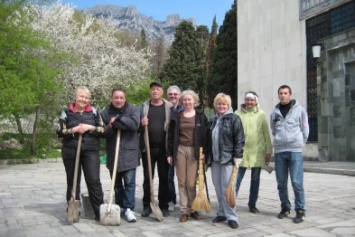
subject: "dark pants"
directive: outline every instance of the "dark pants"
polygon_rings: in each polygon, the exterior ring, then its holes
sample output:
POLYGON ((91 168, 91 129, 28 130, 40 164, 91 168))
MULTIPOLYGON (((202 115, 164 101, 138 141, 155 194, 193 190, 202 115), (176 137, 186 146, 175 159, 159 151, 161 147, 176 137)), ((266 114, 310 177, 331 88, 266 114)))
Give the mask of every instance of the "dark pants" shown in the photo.
MULTIPOLYGON (((155 166, 157 162, 157 166, 159 181, 158 195, 159 205, 160 209, 164 210, 168 210, 169 195, 168 182, 168 176, 169 164, 167 163, 166 154, 165 148, 151 148, 151 156, 152 176, 154 180, 155 166)), ((144 173, 143 192, 144 190, 143 199, 143 207, 146 208, 150 207, 150 189, 149 178, 148 167, 147 156, 146 152, 142 152, 142 160, 144 173)))
MULTIPOLYGON (((135 198, 136 176, 136 168, 133 169, 124 171, 116 173, 115 190, 115 203, 120 206, 123 211, 129 208, 134 211, 135 205, 135 198)), ((110 171, 111 179, 112 177, 112 171, 110 171)))
MULTIPOLYGON (((261 168, 259 167, 252 167, 251 170, 250 190, 249 191, 249 200, 248 204, 249 208, 253 208, 256 207, 256 203, 258 198, 259 187, 260 183, 260 178, 261 168)), ((238 195, 239 189, 243 178, 247 169, 246 167, 239 167, 237 178, 236 187, 236 195, 238 195)))
POLYGON ((173 165, 169 165, 168 176, 168 180, 169 196, 169 203, 170 201, 173 202, 175 205, 176 203, 176 193, 174 181, 175 171, 175 166, 173 165))
MULTIPOLYGON (((87 186, 90 202, 94 211, 96 217, 100 217, 100 205, 103 204, 103 195, 102 186, 100 180, 100 166, 99 151, 94 151, 82 150, 80 156, 80 160, 78 172, 78 176, 76 194, 76 200, 80 200, 80 190, 81 172, 81 168, 82 168, 87 186)), ((66 198, 68 202, 71 198, 71 194, 73 187, 74 173, 75 165, 76 149, 64 147, 62 149, 62 155, 63 161, 65 168, 67 180, 67 189, 66 198)))

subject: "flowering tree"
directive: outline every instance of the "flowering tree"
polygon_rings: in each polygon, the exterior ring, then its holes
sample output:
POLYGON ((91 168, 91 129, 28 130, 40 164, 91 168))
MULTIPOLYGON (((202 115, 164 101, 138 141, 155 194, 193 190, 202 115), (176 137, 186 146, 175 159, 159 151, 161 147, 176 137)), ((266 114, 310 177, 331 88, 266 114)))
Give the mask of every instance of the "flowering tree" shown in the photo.
POLYGON ((49 6, 39 5, 31 5, 26 8, 35 19, 32 23, 33 29, 42 33, 47 36, 56 50, 67 53, 71 57, 57 65, 65 72, 58 79, 61 81, 65 89, 64 98, 69 102, 76 87, 82 85, 86 85, 91 90, 93 102, 96 104, 105 101, 113 87, 119 85, 129 87, 140 81, 146 79, 150 72, 150 65, 149 60, 152 55, 149 50, 144 49, 140 50, 133 46, 129 47, 123 45, 119 38, 119 32, 111 22, 106 20, 94 18, 77 11, 70 5, 57 2, 49 6))

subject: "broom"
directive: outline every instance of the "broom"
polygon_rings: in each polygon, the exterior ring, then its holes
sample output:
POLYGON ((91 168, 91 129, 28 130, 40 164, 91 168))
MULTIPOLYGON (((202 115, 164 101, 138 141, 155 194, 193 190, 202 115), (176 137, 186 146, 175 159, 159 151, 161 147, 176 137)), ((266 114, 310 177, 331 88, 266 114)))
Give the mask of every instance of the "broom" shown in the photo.
POLYGON ((231 208, 234 208, 236 205, 236 199, 235 195, 236 195, 235 191, 235 187, 236 177, 239 166, 237 162, 237 159, 234 159, 234 161, 235 165, 234 165, 232 173, 230 179, 229 184, 226 190, 225 194, 226 200, 228 204, 231 208))
MULTIPOLYGON (((203 210, 207 212, 211 211, 211 206, 208 198, 206 194, 206 191, 204 185, 204 176, 203 163, 202 159, 199 159, 199 163, 198 180, 197 179, 199 188, 198 193, 196 196, 196 197, 192 203, 191 208, 196 211, 201 210, 203 210)), ((200 158, 202 155, 202 148, 200 148, 200 158)))

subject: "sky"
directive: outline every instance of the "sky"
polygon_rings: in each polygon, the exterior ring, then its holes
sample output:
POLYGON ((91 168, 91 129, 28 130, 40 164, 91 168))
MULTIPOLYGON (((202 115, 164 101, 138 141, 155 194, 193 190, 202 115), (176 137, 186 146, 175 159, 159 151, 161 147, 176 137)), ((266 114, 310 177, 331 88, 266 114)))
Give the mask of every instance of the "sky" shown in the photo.
POLYGON ((98 5, 108 4, 126 7, 130 5, 136 6, 138 12, 159 21, 165 21, 168 15, 179 14, 181 18, 185 19, 188 18, 194 18, 196 22, 196 25, 205 25, 211 28, 212 22, 215 15, 219 27, 222 25, 226 12, 230 10, 234 0, 115 0, 63 0, 64 3, 69 3, 73 4, 75 8, 81 9, 98 5))

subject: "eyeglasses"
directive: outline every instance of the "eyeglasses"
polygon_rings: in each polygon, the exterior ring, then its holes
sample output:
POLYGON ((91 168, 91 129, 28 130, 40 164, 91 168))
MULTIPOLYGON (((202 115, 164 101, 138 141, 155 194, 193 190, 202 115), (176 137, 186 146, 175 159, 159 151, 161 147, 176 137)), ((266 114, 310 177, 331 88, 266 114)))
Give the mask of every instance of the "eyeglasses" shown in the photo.
POLYGON ((168 93, 169 96, 174 95, 174 96, 178 96, 180 94, 176 93, 168 93))

